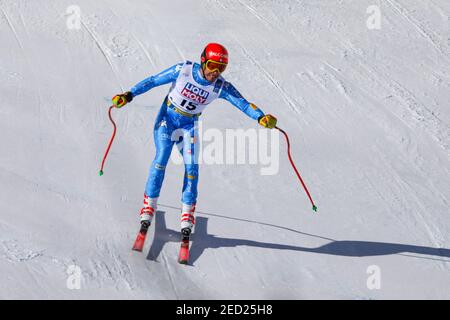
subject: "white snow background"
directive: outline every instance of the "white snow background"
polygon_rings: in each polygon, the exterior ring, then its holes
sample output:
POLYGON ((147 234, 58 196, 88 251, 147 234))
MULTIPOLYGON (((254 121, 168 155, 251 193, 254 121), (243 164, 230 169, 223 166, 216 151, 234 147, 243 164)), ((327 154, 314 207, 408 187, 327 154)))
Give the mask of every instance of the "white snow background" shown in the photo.
MULTIPOLYGON (((450 68, 450 2, 445 0, 286 0, 282 1, 232 0, 185 1, 117 0, 1 0, 0 13, 0 299, 346 299, 450 299, 450 68), (207 42, 220 42, 228 48, 231 62, 224 75, 250 101, 277 117, 279 126, 288 132, 292 145, 292 155, 319 209, 315 214, 288 161, 285 142, 280 134, 279 173, 267 176, 260 175, 261 165, 202 165, 200 171, 197 223, 191 249, 191 266, 178 265, 180 198, 184 166, 169 164, 157 214, 142 254, 130 250, 139 227, 138 216, 149 166, 154 156, 152 126, 168 86, 160 87, 136 98, 131 104, 113 112, 118 131, 101 178, 97 173, 112 130, 107 114, 110 98, 149 76, 186 59, 197 61, 207 42), (79 290, 70 286, 72 265, 81 272, 79 290), (73 27, 73 5, 80 10, 80 28, 73 27), (380 28, 369 28, 374 14, 379 10, 380 28)), ((258 124, 222 99, 210 105, 202 116, 204 129, 258 129, 258 124)))

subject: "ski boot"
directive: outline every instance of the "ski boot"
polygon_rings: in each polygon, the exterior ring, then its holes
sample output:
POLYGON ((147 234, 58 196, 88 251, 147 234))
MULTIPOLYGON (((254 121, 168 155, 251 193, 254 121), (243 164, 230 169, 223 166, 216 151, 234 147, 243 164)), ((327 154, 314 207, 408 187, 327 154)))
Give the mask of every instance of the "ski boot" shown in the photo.
POLYGON ((178 262, 181 264, 187 264, 189 259, 189 248, 190 236, 192 232, 192 229, 195 223, 194 213, 195 209, 195 204, 191 205, 187 205, 183 204, 182 214, 181 221, 181 245, 178 262))
POLYGON ((132 249, 136 251, 142 252, 145 241, 148 230, 151 224, 151 222, 157 207, 157 198, 150 198, 144 194, 144 205, 140 212, 140 217, 141 223, 140 230, 138 234, 132 249))

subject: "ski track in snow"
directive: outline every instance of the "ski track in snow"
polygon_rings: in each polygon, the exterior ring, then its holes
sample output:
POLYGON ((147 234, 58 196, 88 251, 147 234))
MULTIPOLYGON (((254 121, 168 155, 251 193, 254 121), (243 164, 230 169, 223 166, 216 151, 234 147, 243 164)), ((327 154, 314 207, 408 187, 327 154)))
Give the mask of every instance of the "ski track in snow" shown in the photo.
POLYGON ((109 58, 107 54, 100 43, 98 39, 94 33, 88 25, 82 20, 81 19, 81 24, 85 29, 94 41, 99 50, 102 54, 109 66, 113 74, 116 79, 116 81, 121 90, 121 92, 125 92, 121 84, 121 82, 117 73, 110 58, 109 58))
POLYGON ((43 251, 37 251, 29 249, 23 248, 18 240, 3 240, 2 243, 2 253, 3 251, 2 257, 11 262, 25 262, 33 260, 43 256, 43 251))
POLYGON ((436 39, 437 37, 433 32, 429 30, 418 21, 414 17, 405 7, 395 0, 386 0, 387 3, 401 16, 407 21, 427 40, 442 56, 446 58, 447 62, 449 62, 447 53, 444 52, 436 39))
MULTIPOLYGON (((431 216, 424 217, 426 211, 421 205, 420 201, 416 201, 415 205, 419 207, 419 210, 410 209, 409 206, 411 204, 402 203, 403 200, 397 198, 396 200, 403 209, 400 211, 407 212, 411 212, 415 213, 421 223, 422 226, 424 226, 432 243, 436 246, 441 246, 445 239, 440 231, 437 226, 433 224, 433 220, 431 216)), ((396 192, 396 194, 408 194, 417 199, 415 195, 414 189, 410 187, 406 181, 399 176, 395 169, 392 168, 392 164, 385 158, 382 152, 378 153, 384 157, 380 157, 384 160, 385 168, 390 168, 390 172, 389 176, 393 177, 396 184, 401 190, 400 192, 396 192)))
POLYGON ((5 11, 0 6, 0 9, 2 12, 6 20, 8 25, 10 28, 18 44, 22 51, 24 56, 26 56, 26 53, 23 45, 12 23, 9 17, 5 11))
MULTIPOLYGON (((22 41, 19 36, 10 18, 4 9, 1 6, 0 8, 6 20, 8 25, 12 32, 21 50, 21 52, 25 60, 27 65, 35 84, 37 100, 38 125, 39 131, 39 135, 41 132, 41 122, 42 96, 40 84, 38 78, 35 73, 35 66, 31 63, 22 41)), ((27 28, 21 13, 19 13, 25 32, 27 28)))
POLYGON ((272 23, 268 20, 263 17, 262 15, 258 14, 257 10, 256 10, 249 5, 242 1, 243 0, 238 0, 238 2, 242 5, 254 16, 263 24, 269 29, 273 29, 274 28, 272 23))
MULTIPOLYGON (((367 77, 371 78, 376 82, 378 86, 383 87, 385 83, 388 83, 388 89, 399 101, 403 101, 408 111, 415 116, 416 123, 412 123, 403 118, 398 116, 390 110, 386 108, 387 112, 395 116, 409 128, 413 134, 418 123, 422 123, 425 128, 445 151, 449 151, 448 146, 441 143, 449 140, 439 136, 441 132, 448 133, 448 130, 442 129, 445 125, 428 109, 424 106, 419 104, 408 90, 404 88, 398 83, 390 79, 386 75, 379 72, 368 66, 368 64, 363 62, 361 57, 359 69, 367 71, 367 77)), ((415 194, 415 190, 409 186, 407 182, 399 176, 388 160, 384 159, 385 167, 390 167, 391 177, 395 177, 395 182, 403 191, 397 192, 397 194, 408 194, 415 197, 419 210, 410 210, 403 204, 401 204, 405 212, 414 212, 426 230, 430 240, 435 246, 442 246, 445 238, 437 225, 433 223, 432 217, 425 213, 428 211, 422 206, 420 201, 415 194)), ((324 79, 330 79, 344 96, 348 99, 347 91, 341 82, 334 77, 328 75, 324 79)), ((327 81, 323 81, 316 75, 310 73, 310 77, 325 90, 329 90, 328 86, 326 85, 327 81)), ((448 203, 446 198, 440 193, 442 201, 446 204, 448 203)), ((421 172, 422 176, 426 177, 426 173, 422 171, 419 167, 415 167, 421 172)), ((335 71, 337 71, 331 64, 324 63, 329 67, 335 71)), ((379 155, 384 155, 380 149, 379 155)), ((439 190, 435 189, 436 193, 439 194, 439 190)), ((421 157, 417 153, 415 157, 421 157)))
POLYGON ((162 26, 162 25, 157 18, 153 13, 151 10, 146 9, 146 14, 147 12, 150 16, 152 21, 154 21, 157 25, 159 29, 162 29, 166 39, 168 39, 177 52, 181 60, 183 61, 187 60, 183 52, 176 43, 173 39, 173 38, 170 34, 165 27, 162 26))
POLYGON ((426 107, 418 102, 412 94, 398 83, 386 76, 384 72, 383 73, 375 70, 364 63, 360 62, 360 68, 367 70, 367 76, 380 87, 385 87, 387 82, 387 88, 397 100, 404 102, 399 106, 404 106, 406 110, 410 113, 415 121, 414 123, 408 122, 402 117, 400 117, 387 108, 383 106, 385 109, 395 116, 408 127, 413 130, 417 127, 423 127, 448 155, 450 155, 450 145, 448 144, 450 140, 450 127, 445 124, 431 111, 426 107))
MULTIPOLYGON (((133 31, 132 33, 131 31, 131 35, 135 41, 136 41, 143 52, 145 56, 152 66, 152 67, 156 69, 156 65, 154 61, 151 57, 150 53, 148 51, 144 46, 142 42, 138 38, 133 31)), ((109 8, 109 9, 117 19, 119 22, 120 18, 115 11, 111 8, 109 8)))
MULTIPOLYGON (((241 51, 244 55, 262 74, 269 83, 275 87, 275 88, 280 94, 283 100, 285 101, 292 111, 299 115, 301 108, 297 106, 300 104, 289 94, 286 91, 280 84, 261 63, 255 58, 251 54, 238 39, 235 35, 231 35, 240 47, 241 51)), ((282 37, 286 38, 285 34, 278 26, 274 26, 271 22, 258 13, 255 9, 241 0, 238 2, 243 6, 265 26, 269 29, 277 29, 282 37)), ((292 37, 288 39, 290 40, 294 39, 298 43, 297 39, 292 37)), ((299 117, 304 121, 306 120, 302 117, 299 117)))
POLYGON ((105 282, 110 281, 114 282, 114 285, 118 291, 124 285, 127 290, 133 290, 137 287, 137 283, 134 281, 130 266, 126 260, 120 256, 120 251, 113 247, 108 242, 109 240, 97 237, 96 246, 97 256, 101 256, 102 260, 93 259, 89 261, 89 265, 93 268, 84 272, 89 275, 90 280, 98 283, 99 288, 103 286, 105 282))
POLYGON ((152 58, 151 57, 147 49, 146 50, 142 42, 133 34, 134 35, 132 35, 136 42, 137 42, 144 53, 151 65, 156 69, 156 65, 152 58))
POLYGON ((165 267, 164 269, 166 273, 169 280, 170 286, 171 287, 175 297, 178 301, 180 298, 180 297, 178 293, 177 286, 176 286, 173 278, 171 272, 171 267, 167 257, 166 256, 165 252, 161 252, 165 267))
POLYGON ((294 102, 293 98, 284 90, 276 79, 269 73, 267 69, 262 66, 257 60, 253 58, 249 52, 241 45, 243 44, 239 44, 240 48, 244 55, 254 66, 260 70, 263 75, 279 92, 282 98, 290 108, 293 111, 297 114, 300 114, 299 109, 297 106, 298 103, 294 102))

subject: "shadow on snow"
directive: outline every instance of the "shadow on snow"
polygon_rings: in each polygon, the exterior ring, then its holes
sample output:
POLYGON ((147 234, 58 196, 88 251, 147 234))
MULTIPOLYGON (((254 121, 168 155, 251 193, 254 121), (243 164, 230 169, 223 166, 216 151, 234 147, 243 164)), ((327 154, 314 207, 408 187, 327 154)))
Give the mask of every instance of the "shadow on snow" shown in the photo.
MULTIPOLYGON (((328 240, 330 242, 316 248, 310 248, 276 243, 262 242, 250 240, 218 237, 207 233, 208 218, 199 216, 196 219, 195 230, 191 237, 190 259, 189 264, 192 265, 202 254, 205 249, 245 246, 281 250, 285 250, 307 252, 352 257, 359 257, 376 256, 396 254, 406 254, 408 253, 450 258, 450 249, 442 248, 435 248, 420 246, 390 243, 345 240, 341 241, 305 233, 292 229, 264 223, 241 219, 225 218, 256 223, 272 227, 285 229, 296 233, 328 240)), ((165 244, 169 242, 180 242, 181 237, 181 233, 167 228, 165 220, 165 212, 159 210, 155 217, 155 236, 147 256, 148 260, 156 260, 162 251, 165 244)), ((433 259, 431 258, 413 256, 418 258, 433 259)), ((447 260, 436 259, 447 262, 447 260)))

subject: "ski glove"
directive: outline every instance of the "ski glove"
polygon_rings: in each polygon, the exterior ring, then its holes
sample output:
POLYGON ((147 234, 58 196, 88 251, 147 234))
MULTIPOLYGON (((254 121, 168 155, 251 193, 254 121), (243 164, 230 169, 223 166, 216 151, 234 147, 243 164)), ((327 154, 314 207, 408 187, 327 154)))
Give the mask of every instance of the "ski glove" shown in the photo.
POLYGON ((259 117, 258 119, 258 123, 264 127, 267 128, 271 129, 275 127, 277 123, 277 119, 273 116, 269 114, 268 115, 264 115, 259 117))
POLYGON ((116 108, 120 108, 127 104, 127 103, 132 101, 133 97, 132 98, 132 94, 130 91, 124 92, 126 93, 116 95, 112 98, 112 102, 113 104, 116 108))

